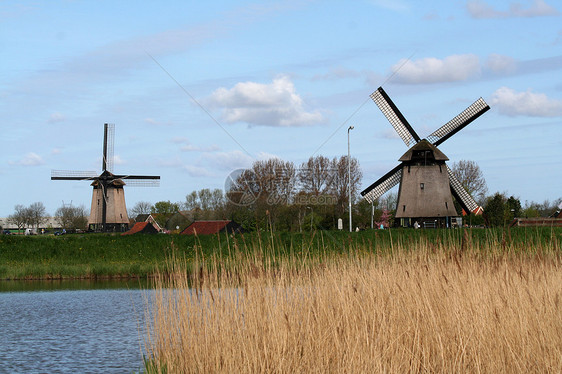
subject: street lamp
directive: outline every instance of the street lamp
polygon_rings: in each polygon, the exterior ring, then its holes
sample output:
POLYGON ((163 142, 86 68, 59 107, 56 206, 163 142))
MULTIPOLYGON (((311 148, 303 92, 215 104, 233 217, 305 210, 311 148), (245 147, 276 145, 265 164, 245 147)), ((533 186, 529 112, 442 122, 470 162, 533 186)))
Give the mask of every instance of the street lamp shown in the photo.
POLYGON ((354 129, 354 126, 349 126, 347 133, 348 135, 348 181, 349 203, 349 231, 352 232, 352 215, 351 188, 351 169, 350 148, 350 130, 354 129))

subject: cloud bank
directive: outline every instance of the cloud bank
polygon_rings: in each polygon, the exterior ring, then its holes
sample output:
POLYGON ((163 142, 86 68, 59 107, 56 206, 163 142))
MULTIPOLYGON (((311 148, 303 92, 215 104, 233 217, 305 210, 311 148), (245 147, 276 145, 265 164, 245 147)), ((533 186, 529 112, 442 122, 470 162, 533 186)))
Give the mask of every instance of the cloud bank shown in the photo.
POLYGON ((514 90, 506 87, 502 87, 495 91, 490 102, 492 107, 496 107, 500 113, 511 117, 520 116, 549 117, 557 117, 562 116, 562 100, 556 100, 550 99, 544 94, 538 93, 534 93, 529 90, 522 92, 517 92, 514 90))
POLYGON ((321 122, 325 119, 319 111, 307 111, 304 107, 304 103, 301 97, 296 92, 294 85, 288 77, 283 76, 273 80, 272 84, 264 84, 253 82, 242 82, 229 89, 225 88, 220 88, 214 91, 209 99, 211 105, 222 108, 222 120, 228 123, 244 122, 251 126, 291 127, 315 125, 321 122))
POLYGON ((443 82, 462 81, 480 74, 481 70, 479 59, 476 55, 470 54, 453 55, 440 59, 432 57, 424 58, 413 61, 408 61, 403 58, 392 67, 392 72, 397 75, 394 80, 400 83, 413 84, 438 83, 443 82))
POLYGON ((525 8, 518 2, 511 2, 508 10, 502 11, 496 9, 484 1, 478 0, 472 0, 467 2, 466 7, 468 12, 472 18, 481 19, 504 18, 527 18, 532 17, 555 16, 559 14, 557 9, 549 5, 543 0, 533 0, 529 7, 525 8))

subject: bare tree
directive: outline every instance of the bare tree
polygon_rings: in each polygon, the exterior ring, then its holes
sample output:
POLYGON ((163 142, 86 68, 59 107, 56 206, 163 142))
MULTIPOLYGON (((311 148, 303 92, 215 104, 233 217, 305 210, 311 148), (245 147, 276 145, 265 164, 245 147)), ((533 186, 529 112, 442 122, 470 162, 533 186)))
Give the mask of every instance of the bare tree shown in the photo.
POLYGON ((87 225, 88 220, 86 211, 84 206, 72 207, 74 206, 64 206, 58 208, 55 214, 55 219, 58 224, 64 229, 85 229, 87 225))
POLYGON ((45 206, 42 202, 36 202, 31 204, 28 208, 29 212, 29 224, 33 227, 37 228, 48 219, 45 206))
POLYGON ((23 205, 19 204, 14 207, 14 213, 8 217, 8 222, 9 222, 17 226, 19 231, 24 228, 29 224, 30 216, 30 210, 23 205))
POLYGON ((199 204, 197 191, 192 191, 190 194, 186 195, 186 201, 184 204, 185 209, 190 210, 197 209, 195 208, 200 208, 199 204))
POLYGON ((131 209, 131 213, 130 215, 131 217, 135 217, 141 214, 150 214, 152 209, 152 205, 150 202, 142 201, 141 201, 136 203, 134 207, 131 209))
POLYGON ((453 163, 451 170, 468 193, 476 199, 476 200, 483 201, 486 195, 487 191, 486 181, 480 168, 476 162, 467 160, 461 160, 453 163))
POLYGON ((211 199, 212 201, 212 195, 210 189, 206 188, 199 190, 197 194, 199 202, 199 205, 200 209, 205 211, 209 210, 212 204, 211 199))
POLYGON ((340 158, 334 157, 331 163, 335 173, 333 185, 333 192, 337 197, 339 214, 343 213, 345 210, 349 200, 349 184, 351 187, 351 191, 352 199, 355 199, 359 191, 359 187, 362 177, 362 172, 360 168, 358 160, 354 158, 351 158, 351 165, 348 165, 348 160, 347 156, 341 156, 340 158))
POLYGON ((307 162, 302 163, 299 170, 298 177, 303 192, 318 195, 322 193, 326 193, 328 189, 333 188, 332 184, 334 180, 335 172, 332 162, 326 157, 320 155, 315 157, 310 157, 307 162))

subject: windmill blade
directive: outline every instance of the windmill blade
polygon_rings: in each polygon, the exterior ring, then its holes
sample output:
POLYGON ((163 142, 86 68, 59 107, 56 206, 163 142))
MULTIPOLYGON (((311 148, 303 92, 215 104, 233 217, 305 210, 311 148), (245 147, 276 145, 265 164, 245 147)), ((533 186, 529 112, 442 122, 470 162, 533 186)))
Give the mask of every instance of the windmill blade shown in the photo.
POLYGON ((452 171, 447 165, 447 170, 448 172, 451 189, 452 194, 466 212, 472 212, 470 213, 480 214, 482 213, 482 209, 470 195, 465 189, 460 182, 452 172, 452 171))
POLYGON ((136 175, 112 175, 113 179, 122 179, 126 180, 126 185, 130 186, 141 187, 159 187, 160 183, 160 176, 136 175))
POLYGON ((80 171, 58 170, 51 170, 51 180, 93 180, 98 177, 95 171, 80 171))
POLYGON ((104 135, 103 152, 102 171, 108 171, 113 172, 114 156, 114 147, 115 129, 115 125, 106 123, 104 126, 104 135))
POLYGON ((383 89, 384 88, 380 87, 370 95, 371 98, 379 108, 394 128, 395 130, 408 147, 420 141, 420 138, 383 89))
POLYGON ((362 190, 361 195, 370 203, 379 198, 385 193, 395 186, 401 181, 402 171, 402 164, 400 164, 394 168, 379 179, 363 191, 362 190))
POLYGON ((160 185, 160 180, 158 179, 153 180, 147 179, 139 179, 129 178, 131 179, 126 179, 126 185, 130 187, 159 187, 160 185))
POLYGON ((436 146, 439 145, 466 126, 490 109, 487 103, 481 98, 480 98, 458 115, 428 136, 427 139, 436 146))

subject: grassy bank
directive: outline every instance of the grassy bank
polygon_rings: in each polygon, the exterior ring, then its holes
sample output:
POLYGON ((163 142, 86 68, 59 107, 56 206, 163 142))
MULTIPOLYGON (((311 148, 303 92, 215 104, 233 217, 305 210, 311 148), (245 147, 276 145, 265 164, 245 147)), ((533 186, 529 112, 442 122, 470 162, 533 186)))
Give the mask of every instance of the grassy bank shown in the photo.
POLYGON ((213 254, 223 258, 231 256, 234 250, 241 252, 254 252, 256 248, 276 257, 296 257, 321 256, 332 252, 339 253, 356 250, 374 252, 388 252, 396 248, 407 248, 410 243, 426 243, 429 248, 444 245, 450 249, 469 245, 473 248, 484 250, 493 242, 506 251, 532 250, 547 246, 560 249, 562 241, 562 229, 538 228, 523 228, 519 229, 430 230, 371 230, 355 233, 332 231, 323 231, 299 233, 285 233, 253 232, 232 238, 223 234, 198 237, 173 235, 143 235, 121 236, 98 234, 87 234, 56 236, 32 236, 0 235, 0 279, 44 279, 146 277, 163 268, 168 258, 173 254, 178 258, 183 258, 192 263, 198 254, 208 258, 213 254))
POLYGON ((344 235, 330 239, 320 234, 303 238, 299 245, 281 235, 254 237, 241 246, 240 241, 227 244, 230 255, 198 253, 193 261, 185 262, 181 259, 169 262, 165 272, 154 279, 157 291, 151 301, 152 308, 147 312, 146 371, 150 373, 198 373, 205 372, 270 373, 319 373, 424 372, 541 373, 562 371, 562 322, 560 315, 562 292, 562 256, 560 252, 560 231, 435 231, 417 232, 411 231, 378 234, 344 235), (334 245, 339 239, 345 246, 334 245))

